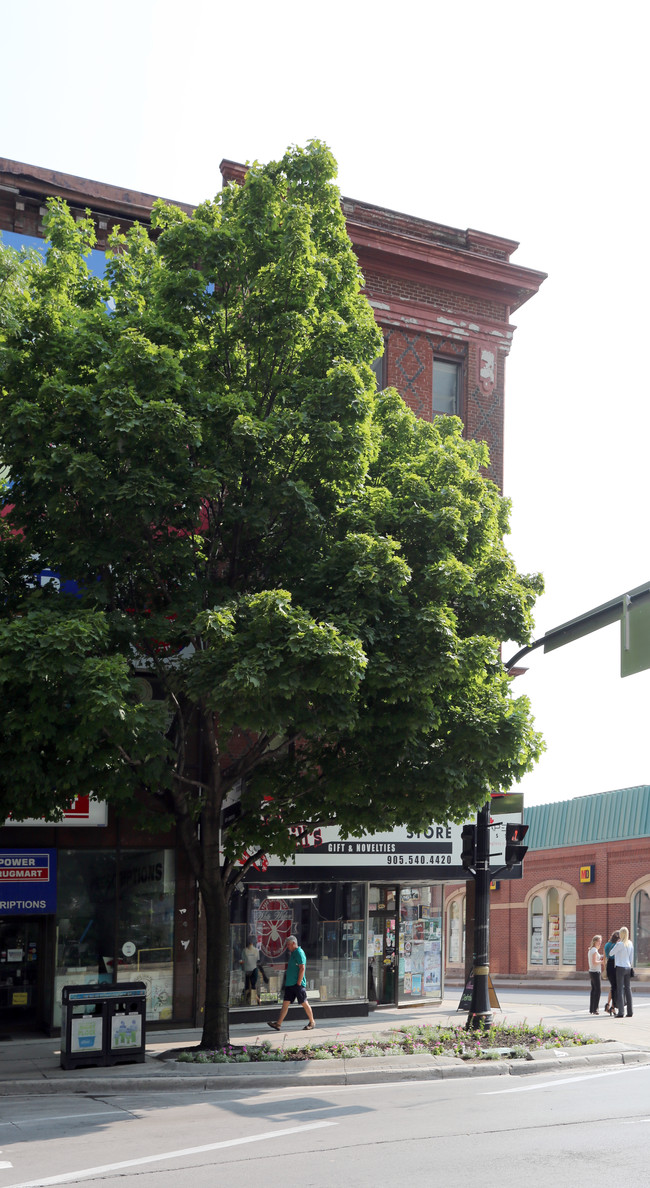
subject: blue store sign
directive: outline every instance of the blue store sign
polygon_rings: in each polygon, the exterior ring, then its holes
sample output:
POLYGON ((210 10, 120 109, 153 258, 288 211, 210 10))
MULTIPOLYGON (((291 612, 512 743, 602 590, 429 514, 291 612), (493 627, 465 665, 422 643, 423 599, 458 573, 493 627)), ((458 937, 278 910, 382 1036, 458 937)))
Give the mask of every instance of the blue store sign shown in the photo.
POLYGON ((0 915, 39 914, 52 914, 56 912, 57 871, 56 867, 57 851, 53 849, 36 849, 32 850, 18 849, 2 850, 0 852, 0 915))

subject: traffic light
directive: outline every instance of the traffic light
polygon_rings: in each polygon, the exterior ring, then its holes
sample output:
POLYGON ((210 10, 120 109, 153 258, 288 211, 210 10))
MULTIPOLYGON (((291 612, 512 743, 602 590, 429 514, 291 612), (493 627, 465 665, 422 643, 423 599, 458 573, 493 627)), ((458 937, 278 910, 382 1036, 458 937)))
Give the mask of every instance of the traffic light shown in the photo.
POLYGON ((528 849, 526 845, 522 844, 529 827, 527 824, 518 824, 506 823, 505 865, 510 869, 516 864, 521 863, 528 849))
POLYGON ((476 859, 476 826, 468 824, 463 827, 461 835, 462 841, 461 861, 464 869, 469 869, 475 867, 476 859))

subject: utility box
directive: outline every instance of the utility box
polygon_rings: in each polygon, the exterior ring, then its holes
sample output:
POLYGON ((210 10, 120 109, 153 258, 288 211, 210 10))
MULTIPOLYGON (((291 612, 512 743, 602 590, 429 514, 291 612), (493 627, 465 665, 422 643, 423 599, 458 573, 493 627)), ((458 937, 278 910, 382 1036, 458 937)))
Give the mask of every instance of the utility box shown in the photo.
POLYGON ((68 1069, 93 1066, 103 1067, 126 1062, 145 1062, 146 1016, 146 987, 144 982, 126 982, 115 985, 93 984, 64 986, 62 992, 61 1068, 68 1069))

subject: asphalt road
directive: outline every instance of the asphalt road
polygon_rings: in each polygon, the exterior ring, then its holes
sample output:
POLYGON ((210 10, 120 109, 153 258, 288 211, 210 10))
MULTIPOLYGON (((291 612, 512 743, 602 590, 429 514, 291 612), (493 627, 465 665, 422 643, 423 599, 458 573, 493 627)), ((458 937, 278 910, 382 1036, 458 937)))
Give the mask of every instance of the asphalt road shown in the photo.
POLYGON ((613 1175, 630 1188, 646 1188, 650 1177, 650 1065, 511 1078, 494 1077, 444 1082, 406 1082, 357 1087, 328 1087, 301 1093, 296 1087, 271 1090, 128 1094, 15 1098, 2 1102, 0 1117, 0 1188, 34 1188, 38 1185, 99 1183, 104 1188, 206 1188, 221 1184, 284 1188, 327 1188, 338 1184, 360 1188, 410 1184, 459 1188, 475 1180, 485 1188, 501 1188, 534 1180, 534 1188, 552 1188, 613 1175))

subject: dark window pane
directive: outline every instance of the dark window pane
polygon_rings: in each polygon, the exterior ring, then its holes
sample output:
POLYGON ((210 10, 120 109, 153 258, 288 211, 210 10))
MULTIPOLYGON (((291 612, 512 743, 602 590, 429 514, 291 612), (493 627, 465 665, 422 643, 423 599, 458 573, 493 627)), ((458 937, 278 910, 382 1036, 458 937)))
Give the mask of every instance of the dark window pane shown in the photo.
POLYGON ((433 414, 456 415, 458 411, 458 378, 459 368, 457 363, 434 359, 433 366, 433 414))

